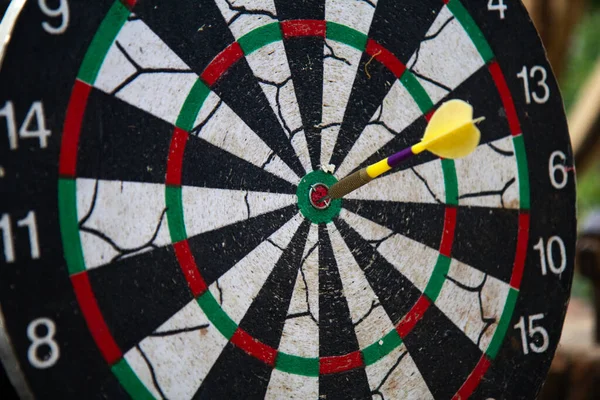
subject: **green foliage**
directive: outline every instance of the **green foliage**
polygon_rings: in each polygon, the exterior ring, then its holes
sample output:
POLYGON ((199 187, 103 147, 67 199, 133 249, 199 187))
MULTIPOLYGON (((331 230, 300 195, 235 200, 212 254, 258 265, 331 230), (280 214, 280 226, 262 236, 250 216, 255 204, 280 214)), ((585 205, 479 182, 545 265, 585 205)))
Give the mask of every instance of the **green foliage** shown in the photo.
POLYGON ((561 86, 563 97, 567 111, 573 106, 579 91, 594 68, 596 61, 600 56, 600 0, 595 0, 599 5, 598 7, 594 7, 584 15, 578 27, 576 28, 569 53, 568 65, 562 80, 561 86))

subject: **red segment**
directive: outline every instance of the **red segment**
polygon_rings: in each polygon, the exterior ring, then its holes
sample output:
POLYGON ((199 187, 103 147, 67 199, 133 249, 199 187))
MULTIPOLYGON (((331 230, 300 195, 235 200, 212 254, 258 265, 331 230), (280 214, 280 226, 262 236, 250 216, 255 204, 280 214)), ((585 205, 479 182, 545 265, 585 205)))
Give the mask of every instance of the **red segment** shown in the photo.
POLYGON ((309 36, 314 37, 321 37, 325 38, 326 32, 326 22, 323 20, 291 20, 281 22, 281 28, 283 36, 286 39, 297 37, 305 37, 309 36))
POLYGON ((62 176, 74 177, 76 173, 77 155, 81 126, 89 95, 91 90, 91 86, 79 80, 76 80, 72 91, 66 114, 63 132, 59 165, 59 174, 62 176))
POLYGON ((458 391, 453 397, 453 400, 461 400, 468 399, 472 394, 475 389, 479 384, 484 375, 488 369, 490 365, 490 361, 484 354, 478 363, 467 379, 458 391))
POLYGON ((333 374, 350 370, 361 367, 364 365, 361 352, 357 350, 351 353, 341 356, 337 356, 321 357, 319 361, 319 374, 333 374))
POLYGON ((365 52, 373 57, 378 61, 387 67, 396 77, 396 78, 400 78, 406 69, 405 65, 393 54, 382 46, 373 40, 372 39, 368 39, 366 48, 365 52))
POLYGON ((310 195, 310 199, 313 206, 319 209, 323 209, 329 205, 328 201, 323 199, 328 193, 328 189, 326 185, 320 184, 316 184, 311 188, 310 195))
POLYGON ((201 75, 202 80, 207 83, 209 87, 214 85, 219 78, 235 63, 243 57, 243 52, 240 45, 236 42, 234 42, 217 55, 204 70, 201 75))
POLYGON ((138 0, 121 0, 122 3, 130 10, 132 10, 134 7, 137 1, 138 0))
POLYGON ((522 279, 527 251, 530 223, 530 214, 522 212, 519 216, 519 225, 515 259, 513 269, 512 278, 511 276, 510 286, 516 289, 520 289, 521 279, 522 279))
POLYGON ((261 360, 269 366, 274 367, 277 354, 277 350, 257 340, 240 328, 238 328, 230 340, 236 346, 243 350, 248 354, 256 358, 261 360))
POLYGON ((166 185, 181 186, 181 179, 183 159, 185 147, 186 146, 189 135, 186 131, 176 127, 174 131, 171 143, 167 162, 166 185))
POLYGON ((187 239, 173 244, 177 259, 192 292, 195 297, 199 296, 207 290, 207 286, 198 269, 194 258, 189 247, 187 239))
POLYGON ((434 109, 430 111, 425 115, 425 117, 428 123, 430 121, 434 114, 436 110, 434 109))
POLYGON ((402 319, 397 326, 396 330, 402 339, 409 334, 418 322, 422 319, 424 314, 427 310, 431 304, 430 300, 426 296, 422 295, 411 309, 402 319))
POLYGON ((511 134, 514 136, 518 135, 522 133, 520 125, 512 97, 503 74, 498 63, 494 62, 489 65, 489 70, 492 76, 502 100, 506 112, 511 134))
POLYGON ((457 217, 457 209, 453 207, 447 207, 445 211, 445 215, 444 228, 439 252, 444 256, 451 257, 451 253, 454 237, 456 225, 457 217))
POLYGON ((77 299, 90 332, 103 356, 106 362, 111 366, 122 358, 122 353, 112 336, 103 318, 92 290, 89 280, 87 272, 72 275, 71 279, 77 299))

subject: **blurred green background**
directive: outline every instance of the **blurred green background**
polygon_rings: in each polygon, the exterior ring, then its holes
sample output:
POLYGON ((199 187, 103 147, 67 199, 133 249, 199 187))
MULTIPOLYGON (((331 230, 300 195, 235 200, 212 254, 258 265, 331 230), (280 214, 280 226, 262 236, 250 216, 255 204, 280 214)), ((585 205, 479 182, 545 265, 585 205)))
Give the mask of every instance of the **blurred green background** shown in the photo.
MULTIPOLYGON (((585 83, 600 56, 600 0, 592 0, 589 12, 585 13, 574 33, 568 56, 567 67, 560 81, 565 107, 568 115, 576 101, 579 91, 585 83)), ((578 198, 577 202, 579 223, 581 224, 593 209, 600 207, 600 160, 595 160, 590 168, 583 172, 578 172, 578 198)), ((573 286, 573 296, 587 299, 591 299, 591 291, 589 283, 576 274, 573 286)))

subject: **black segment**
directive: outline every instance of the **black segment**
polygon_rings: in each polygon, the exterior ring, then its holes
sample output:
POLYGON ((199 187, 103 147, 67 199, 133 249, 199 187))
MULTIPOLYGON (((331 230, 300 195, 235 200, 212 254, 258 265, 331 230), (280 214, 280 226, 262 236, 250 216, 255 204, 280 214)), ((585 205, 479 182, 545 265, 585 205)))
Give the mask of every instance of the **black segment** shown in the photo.
POLYGON ((457 209, 457 220, 452 251, 452 257, 509 284, 511 276, 515 257, 518 229, 518 210, 481 207, 468 207, 462 206, 457 209))
MULTIPOLYGON (((275 349, 278 348, 301 261, 302 252, 297 250, 304 247, 310 226, 310 221, 304 221, 283 253, 240 323, 239 328, 245 331, 255 339, 275 349)), ((230 343, 224 349, 203 382, 201 387, 195 397, 200 398, 221 398, 225 399, 250 398, 264 398, 267 390, 272 368, 241 350, 230 343), (231 382, 231 374, 242 379, 231 382)))
MULTIPOLYGON (((437 104, 435 110, 443 103, 451 99, 461 99, 472 105, 474 109, 474 117, 484 116, 485 120, 478 125, 481 132, 480 146, 508 136, 510 132, 506 115, 502 102, 497 91, 492 89, 495 85, 487 66, 484 66, 463 82, 437 104)), ((393 139, 364 161, 357 169, 372 164, 420 141, 427 126, 426 116, 421 116, 393 139)), ((435 160, 436 156, 428 152, 424 152, 415 157, 413 157, 396 167, 394 171, 403 170, 435 160)))
POLYGON ((434 398, 439 399, 451 399, 474 369, 482 355, 481 350, 432 303, 423 315, 423 317, 403 340, 412 358, 434 398))
MULTIPOLYGON (((319 227, 319 357, 346 355, 360 349, 345 296, 342 283, 326 225, 322 224, 319 227)), ((370 398, 370 389, 364 368, 360 368, 337 374, 319 376, 319 392, 320 398, 335 399, 364 398, 370 398)))
MULTIPOLYGON (((284 43, 293 83, 296 97, 300 111, 308 148, 313 169, 317 170, 320 165, 321 137, 321 131, 318 127, 322 120, 323 78, 323 63, 325 39, 321 37, 295 37, 284 39, 284 43)), ((280 21, 293 20, 314 20, 323 21, 325 17, 325 0, 300 0, 296 1, 276 0, 275 5, 280 21)))
POLYGON ((381 225, 395 232, 425 245, 435 250, 439 249, 444 226, 445 206, 441 204, 417 203, 402 203, 379 201, 355 200, 344 200, 344 208, 381 225))
POLYGON ((245 59, 243 58, 228 69, 227 73, 211 87, 243 121, 298 175, 302 176, 306 173, 295 153, 289 138, 284 131, 257 80, 245 59))
POLYGON ((202 139, 190 137, 186 145, 182 170, 182 185, 213 188, 296 194, 296 188, 291 183, 264 170, 202 139))
POLYGON ((241 322, 239 326, 259 341, 274 348, 278 348, 297 276, 302 259, 302 251, 297 250, 304 248, 311 223, 306 219, 301 225, 275 266, 272 272, 266 281, 241 322))
POLYGON ((268 386, 271 373, 273 368, 262 361, 248 354, 241 349, 229 342, 223 350, 220 356, 212 368, 202 385, 192 398, 195 400, 206 399, 260 399, 264 398, 268 386))
POLYGON ((165 322, 194 298, 181 270, 172 246, 167 246, 152 251, 129 257, 89 271, 89 279, 100 309, 111 332, 121 351, 125 353, 165 322))
MULTIPOLYGON (((402 63, 406 64, 411 56, 417 49, 421 41, 444 5, 442 1, 435 0, 404 2, 399 6, 397 0, 381 0, 377 4, 368 36, 396 56, 402 63)), ((394 75, 381 64, 374 60, 368 66, 369 76, 365 70, 365 64, 372 58, 365 52, 361 60, 338 137, 330 162, 337 166, 341 165, 344 158, 380 105, 396 79, 394 75)))
POLYGON ((211 284, 224 274, 238 262, 283 225, 297 213, 297 205, 293 205, 271 212, 212 231, 206 232, 188 239, 189 245, 198 267, 207 285, 211 284))
MULTIPOLYGON (((235 40, 216 3, 212 0, 165 2, 143 0, 137 2, 133 11, 199 76, 215 57, 235 40)), ((227 71, 216 84, 213 89, 247 125, 257 133, 300 177, 305 173, 283 129, 268 102, 245 58, 242 58, 227 71)))
POLYGON ((235 41, 233 36, 223 18, 219 9, 213 0, 182 0, 176 1, 138 0, 133 11, 140 18, 159 36, 162 41, 199 75, 214 57, 235 41))
POLYGON ((357 263, 364 273, 366 278, 381 304, 395 326, 401 320, 417 301, 421 293, 411 282, 382 256, 378 253, 375 247, 363 238, 343 220, 339 218, 335 220, 335 225, 339 230, 349 248, 352 249, 352 253, 357 263))
POLYGON ((169 149, 174 127, 170 124, 113 96, 108 95, 93 88, 90 94, 81 132, 77 168, 77 176, 98 179, 132 181, 154 183, 164 183, 169 149))

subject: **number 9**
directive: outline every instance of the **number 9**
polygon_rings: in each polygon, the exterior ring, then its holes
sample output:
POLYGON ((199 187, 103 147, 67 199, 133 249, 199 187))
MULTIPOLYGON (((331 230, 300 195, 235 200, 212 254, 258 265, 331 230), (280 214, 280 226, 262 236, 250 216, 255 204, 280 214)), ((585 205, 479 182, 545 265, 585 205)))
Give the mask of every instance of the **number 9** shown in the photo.
POLYGON ((42 26, 46 32, 55 35, 63 34, 66 30, 68 26, 69 22, 69 8, 67 0, 59 0, 59 4, 57 8, 50 8, 47 4, 47 0, 38 0, 38 4, 41 11, 46 15, 50 17, 61 17, 61 21, 59 26, 53 26, 47 21, 42 22, 42 26))

